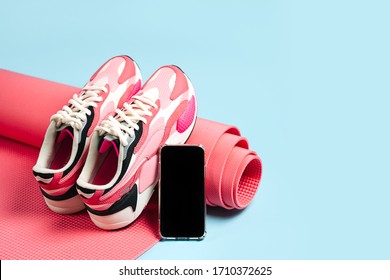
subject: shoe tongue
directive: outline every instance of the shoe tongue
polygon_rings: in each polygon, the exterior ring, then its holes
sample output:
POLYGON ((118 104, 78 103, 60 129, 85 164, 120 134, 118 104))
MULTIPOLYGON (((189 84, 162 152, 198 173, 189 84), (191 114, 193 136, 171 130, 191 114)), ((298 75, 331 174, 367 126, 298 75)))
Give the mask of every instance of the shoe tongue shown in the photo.
POLYGON ((58 143, 63 141, 66 137, 71 137, 72 141, 74 139, 73 128, 70 126, 63 126, 65 127, 61 127, 58 129, 56 130, 58 131, 57 136, 56 142, 58 143))
POLYGON ((99 144, 99 153, 104 153, 108 151, 109 149, 113 148, 116 154, 119 155, 119 139, 110 135, 105 135, 107 136, 102 137, 99 144))

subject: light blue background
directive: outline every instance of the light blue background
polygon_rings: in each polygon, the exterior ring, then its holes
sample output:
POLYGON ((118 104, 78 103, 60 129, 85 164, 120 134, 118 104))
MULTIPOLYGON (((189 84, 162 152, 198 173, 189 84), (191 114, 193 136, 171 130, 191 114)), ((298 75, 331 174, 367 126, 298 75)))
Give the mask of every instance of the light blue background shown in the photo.
POLYGON ((203 242, 160 242, 140 259, 390 259, 390 225, 389 143, 390 7, 387 1, 127 1, 2 1, 0 6, 0 67, 80 87, 102 63, 114 55, 128 54, 137 61, 146 80, 160 65, 177 64, 188 74, 195 86, 199 103, 199 116, 239 127, 251 146, 262 158, 264 171, 261 186, 252 204, 243 211, 229 211, 221 209, 210 209, 207 222, 208 234, 203 242))

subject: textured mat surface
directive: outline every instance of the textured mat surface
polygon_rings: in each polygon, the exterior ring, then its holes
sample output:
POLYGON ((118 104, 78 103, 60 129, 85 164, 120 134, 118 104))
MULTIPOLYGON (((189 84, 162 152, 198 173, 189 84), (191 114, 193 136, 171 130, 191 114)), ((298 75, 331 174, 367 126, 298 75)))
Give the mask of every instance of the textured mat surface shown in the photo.
MULTIPOLYGON (((57 83, 31 77, 0 69, 0 182, 2 193, 0 197, 0 259, 135 259, 159 241, 158 232, 158 211, 156 194, 138 219, 127 228, 116 231, 104 231, 97 228, 90 220, 86 212, 70 215, 58 215, 47 208, 31 170, 37 158, 40 144, 42 140, 51 115, 61 108, 78 89, 57 83)), ((247 140, 241 137, 239 130, 235 127, 199 118, 188 143, 204 145, 206 153, 206 188, 207 204, 214 206, 219 206, 229 209, 246 207, 253 198, 259 185, 262 171, 260 158, 249 149, 247 140)))
POLYGON ((87 213, 83 212, 72 215, 59 215, 48 209, 34 179, 31 174, 31 168, 35 163, 38 153, 38 149, 10 139, 0 137, 0 179, 2 193, 0 197, 0 221, 1 225, 0 236, 0 259, 134 259, 158 242, 157 205, 155 196, 143 212, 140 218, 129 227, 122 230, 108 232, 98 229, 91 221, 87 213))

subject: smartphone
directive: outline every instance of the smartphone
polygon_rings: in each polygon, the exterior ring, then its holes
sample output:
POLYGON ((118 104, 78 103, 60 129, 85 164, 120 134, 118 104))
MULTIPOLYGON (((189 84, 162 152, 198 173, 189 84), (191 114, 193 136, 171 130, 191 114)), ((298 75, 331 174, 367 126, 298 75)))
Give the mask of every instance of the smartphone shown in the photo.
POLYGON ((204 150, 202 146, 198 145, 166 145, 161 147, 159 163, 160 168, 159 191, 159 213, 160 235, 163 239, 191 239, 200 240, 204 238, 205 234, 205 216, 206 212, 205 199, 205 188, 204 183, 205 175, 204 150))

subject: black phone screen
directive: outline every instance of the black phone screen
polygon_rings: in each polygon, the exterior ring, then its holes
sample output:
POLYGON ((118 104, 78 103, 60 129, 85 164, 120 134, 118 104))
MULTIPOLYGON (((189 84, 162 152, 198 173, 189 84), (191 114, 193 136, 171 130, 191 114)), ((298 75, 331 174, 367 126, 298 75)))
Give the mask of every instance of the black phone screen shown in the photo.
POLYGON ((159 193, 160 233, 163 238, 190 238, 199 239, 203 237, 205 233, 205 214, 204 165, 204 151, 202 147, 190 145, 180 145, 176 146, 163 146, 160 151, 160 178, 159 193))

